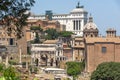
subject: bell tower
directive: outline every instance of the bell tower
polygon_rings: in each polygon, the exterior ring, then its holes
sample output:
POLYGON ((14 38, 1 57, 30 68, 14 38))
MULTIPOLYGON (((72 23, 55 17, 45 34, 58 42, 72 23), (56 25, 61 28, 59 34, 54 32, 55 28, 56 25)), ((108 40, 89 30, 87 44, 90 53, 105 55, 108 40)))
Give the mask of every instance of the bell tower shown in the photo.
POLYGON ((115 30, 111 28, 110 28, 105 32, 107 33, 107 37, 116 37, 116 30, 115 30))

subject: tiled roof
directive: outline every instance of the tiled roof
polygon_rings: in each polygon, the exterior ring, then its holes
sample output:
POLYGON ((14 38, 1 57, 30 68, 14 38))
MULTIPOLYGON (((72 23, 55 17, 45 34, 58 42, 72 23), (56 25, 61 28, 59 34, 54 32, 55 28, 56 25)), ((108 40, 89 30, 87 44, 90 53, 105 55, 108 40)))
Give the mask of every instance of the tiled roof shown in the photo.
POLYGON ((75 40, 83 41, 85 39, 81 38, 75 38, 75 40))
POLYGON ((42 43, 46 44, 55 44, 59 41, 57 40, 46 40, 46 41, 42 43))
POLYGON ((90 38, 91 37, 85 39, 86 41, 86 43, 90 43, 101 42, 105 42, 103 43, 107 42, 120 43, 120 38, 118 37, 111 37, 113 38, 109 37, 98 37, 90 38))

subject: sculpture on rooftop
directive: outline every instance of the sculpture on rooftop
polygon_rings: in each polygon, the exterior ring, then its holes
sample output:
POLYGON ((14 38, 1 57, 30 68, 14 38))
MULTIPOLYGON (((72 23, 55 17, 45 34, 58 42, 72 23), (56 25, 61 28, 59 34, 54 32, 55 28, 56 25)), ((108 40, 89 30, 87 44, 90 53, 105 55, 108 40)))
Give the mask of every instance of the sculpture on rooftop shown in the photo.
POLYGON ((84 6, 80 6, 80 2, 78 2, 76 8, 84 8, 84 6))

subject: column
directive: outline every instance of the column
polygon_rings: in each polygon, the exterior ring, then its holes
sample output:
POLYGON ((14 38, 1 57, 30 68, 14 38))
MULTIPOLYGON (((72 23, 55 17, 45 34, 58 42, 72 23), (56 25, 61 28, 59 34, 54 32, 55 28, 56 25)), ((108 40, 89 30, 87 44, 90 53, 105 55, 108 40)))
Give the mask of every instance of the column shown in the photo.
POLYGON ((78 30, 78 20, 76 20, 76 30, 78 30))
POLYGON ((35 57, 35 52, 32 52, 32 65, 34 65, 35 57))
POLYGON ((81 21, 79 19, 79 30, 81 30, 81 21))
POLYGON ((8 67, 8 55, 7 53, 6 58, 5 66, 8 67))
POLYGON ((73 20, 73 30, 75 30, 75 20, 73 20))
POLYGON ((78 31, 79 29, 79 19, 78 21, 78 31))
POLYGON ((72 59, 74 62, 74 48, 72 48, 72 59))
POLYGON ((28 71, 28 62, 26 60, 26 68, 28 71))
POLYGON ((76 19, 75 21, 75 31, 76 29, 76 19))
POLYGON ((20 50, 20 59, 19 63, 21 64, 22 63, 21 58, 21 47, 20 50))

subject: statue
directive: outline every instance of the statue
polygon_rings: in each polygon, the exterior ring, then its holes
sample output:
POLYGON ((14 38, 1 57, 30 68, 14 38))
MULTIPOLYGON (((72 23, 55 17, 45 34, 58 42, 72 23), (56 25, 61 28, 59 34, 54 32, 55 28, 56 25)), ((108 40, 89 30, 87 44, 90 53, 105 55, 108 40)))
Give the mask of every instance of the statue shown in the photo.
POLYGON ((80 2, 79 1, 76 7, 77 8, 83 8, 85 6, 80 6, 80 2))

